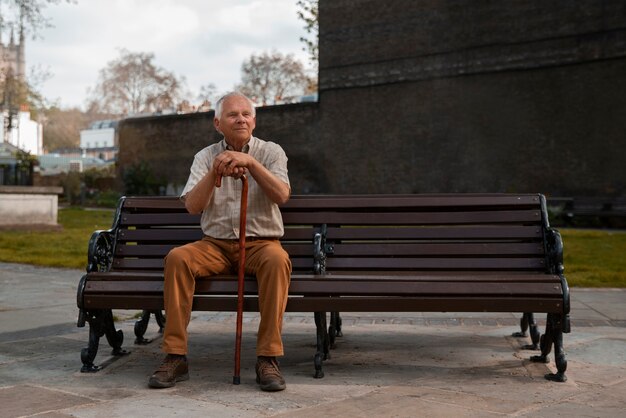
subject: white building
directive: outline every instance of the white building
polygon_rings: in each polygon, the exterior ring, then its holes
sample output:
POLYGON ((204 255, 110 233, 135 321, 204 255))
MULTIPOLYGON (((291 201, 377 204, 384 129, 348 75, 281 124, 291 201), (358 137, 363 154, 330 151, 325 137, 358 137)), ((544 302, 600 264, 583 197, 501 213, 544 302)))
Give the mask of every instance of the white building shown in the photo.
POLYGON ((117 121, 109 120, 93 122, 89 128, 80 132, 80 146, 83 156, 89 156, 98 158, 104 160, 109 160, 114 159, 117 153, 117 121))
POLYGON ((5 127, 8 123, 6 113, 0 113, 0 130, 1 134, 0 138, 21 149, 28 152, 32 155, 41 155, 43 152, 43 128, 41 123, 31 120, 29 111, 24 108, 18 112, 17 121, 13 121, 13 126, 8 135, 5 135, 5 127))

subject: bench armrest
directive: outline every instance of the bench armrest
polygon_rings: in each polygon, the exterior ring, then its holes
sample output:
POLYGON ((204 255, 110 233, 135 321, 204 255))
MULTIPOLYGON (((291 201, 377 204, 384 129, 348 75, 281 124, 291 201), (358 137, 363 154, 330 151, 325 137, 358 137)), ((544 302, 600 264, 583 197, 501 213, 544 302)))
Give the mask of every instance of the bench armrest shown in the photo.
POLYGON ((314 269, 314 274, 324 274, 326 267, 326 256, 324 250, 324 238, 323 234, 318 232, 314 236, 313 247, 314 269))
POLYGON ((548 227, 546 230, 546 248, 548 260, 548 268, 550 269, 550 273, 559 275, 563 275, 564 270, 563 259, 563 241, 560 232, 554 228, 548 227))
POLYGON ((567 333, 570 332, 570 322, 569 318, 570 306, 570 300, 569 287, 566 279, 564 275, 563 252, 563 242, 560 232, 554 228, 548 227, 546 230, 546 246, 548 262, 550 273, 558 275, 561 280, 561 284, 563 292, 563 304, 564 320, 562 326, 563 332, 567 333))
POLYGON ((108 271, 112 264, 114 244, 114 235, 112 230, 96 230, 92 235, 89 241, 88 248, 88 257, 87 272, 97 272, 108 271))
POLYGON ((95 272, 109 271, 113 261, 113 256, 115 248, 115 239, 117 235, 117 231, 120 223, 122 208, 126 199, 125 195, 119 199, 111 230, 97 230, 93 232, 88 244, 88 263, 86 269, 88 273, 95 272))

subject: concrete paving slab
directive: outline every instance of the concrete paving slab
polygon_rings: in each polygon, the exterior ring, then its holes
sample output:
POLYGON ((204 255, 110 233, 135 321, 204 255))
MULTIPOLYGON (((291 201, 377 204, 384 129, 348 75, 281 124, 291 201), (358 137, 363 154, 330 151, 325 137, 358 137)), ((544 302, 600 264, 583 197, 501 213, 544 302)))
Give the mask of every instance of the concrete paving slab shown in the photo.
POLYGON ((585 390, 575 396, 561 400, 557 405, 541 405, 534 408, 530 408, 519 416, 564 417, 565 416, 576 417, 584 417, 611 418, 624 416, 626 401, 626 383, 621 382, 614 385, 604 387, 598 386, 591 386, 585 387, 585 390))
POLYGON ((622 416, 626 406, 626 320, 626 291, 610 289, 572 289, 573 322, 572 333, 564 336, 568 362, 567 383, 547 382, 542 375, 554 371, 554 363, 540 364, 528 361, 535 352, 524 349, 530 338, 514 338, 510 334, 519 329, 519 314, 344 313, 344 334, 324 365, 325 378, 314 380, 312 359, 315 348, 315 327, 311 313, 287 314, 284 323, 285 357, 280 360, 287 383, 287 391, 272 394, 260 391, 254 380, 254 352, 258 314, 245 314, 242 360, 242 385, 232 385, 235 314, 226 312, 193 312, 190 328, 190 380, 165 390, 148 389, 147 379, 162 358, 158 328, 152 319, 146 336, 155 340, 147 345, 133 345, 134 311, 116 311, 117 327, 125 333, 124 347, 131 354, 113 358, 104 337, 95 363, 106 366, 96 374, 80 374, 80 350, 87 345, 88 328, 76 328, 75 290, 82 271, 0 263, 0 393, 1 417, 28 416, 56 418, 70 417, 251 416, 468 416, 622 416), (42 291, 41 281, 51 281, 54 298, 42 291), (38 398, 36 403, 26 401, 33 394, 38 398))
POLYGON ((601 289, 600 291, 592 289, 577 289, 573 292, 571 297, 572 301, 572 312, 574 312, 574 308, 580 306, 591 310, 613 321, 622 321, 626 320, 626 312, 623 305, 626 298, 626 289, 617 289, 609 288, 607 289, 601 289))
POLYGON ((2 408, 0 415, 7 417, 19 416, 21 415, 26 416, 38 414, 50 411, 56 411, 60 409, 66 409, 74 407, 78 405, 85 405, 94 403, 91 399, 46 388, 29 385, 18 385, 10 387, 0 388, 0 404, 2 408))
POLYGON ((413 417, 417 416, 450 417, 454 416, 475 417, 501 416, 507 412, 488 410, 494 406, 498 406, 506 411, 515 411, 513 406, 499 404, 495 405, 487 400, 475 397, 468 397, 463 394, 424 387, 391 386, 362 396, 326 404, 318 408, 293 411, 278 416, 310 417, 329 416, 354 417, 372 416, 381 417, 413 417))

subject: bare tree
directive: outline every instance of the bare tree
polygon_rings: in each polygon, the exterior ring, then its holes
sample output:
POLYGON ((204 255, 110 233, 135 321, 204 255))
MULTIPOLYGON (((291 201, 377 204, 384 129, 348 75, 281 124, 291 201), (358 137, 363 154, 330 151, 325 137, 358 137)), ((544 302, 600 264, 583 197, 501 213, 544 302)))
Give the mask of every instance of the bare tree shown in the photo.
POLYGON ((271 54, 266 52, 258 55, 254 54, 242 64, 242 82, 237 88, 242 92, 263 105, 290 102, 299 96, 308 92, 312 80, 307 76, 303 64, 294 58, 293 54, 284 55, 274 50, 271 54))
POLYGON ((208 84, 201 86, 200 91, 196 98, 199 103, 195 111, 208 111, 213 108, 213 104, 219 99, 219 94, 216 86, 212 83, 208 83, 208 84))
MULTIPOLYGON (((23 106, 27 106, 35 115, 38 110, 45 108, 45 99, 37 90, 35 84, 42 81, 47 75, 43 71, 31 73, 28 78, 36 83, 29 83, 26 76, 25 65, 24 42, 27 32, 36 38, 40 30, 51 26, 50 22, 43 14, 43 9, 49 4, 57 4, 62 0, 0 0, 0 35, 10 32, 11 40, 10 48, 15 48, 13 60, 7 60, 7 56, 0 57, 0 111, 4 113, 4 130, 6 137, 14 127, 18 112, 23 106), (13 43, 15 34, 19 39, 17 44, 13 43)), ((66 0, 69 4, 72 0, 66 0)))
POLYGON ((296 4, 299 8, 297 15, 305 24, 305 29, 311 38, 303 37, 299 38, 306 46, 304 50, 309 52, 309 59, 314 68, 318 68, 319 56, 318 38, 319 30, 319 17, 318 8, 319 0, 298 0, 296 4))
POLYGON ((122 115, 127 114, 152 113, 175 108, 183 94, 185 78, 178 78, 172 73, 153 64, 154 54, 150 53, 134 53, 122 48, 119 58, 109 62, 105 68, 100 71, 99 79, 96 86, 90 93, 88 108, 92 111, 96 111, 122 115))
POLYGON ((212 83, 208 83, 208 84, 201 86, 200 91, 197 97, 198 101, 202 102, 206 101, 210 102, 213 101, 218 94, 217 87, 212 83))
MULTIPOLYGON (((51 26, 49 19, 43 15, 43 9, 49 4, 58 4, 63 0, 0 0, 0 31, 11 30, 15 30, 21 33, 27 31, 31 32, 32 36, 36 37, 40 30, 51 26)), ((68 3, 75 3, 77 0, 64 0, 68 3)))

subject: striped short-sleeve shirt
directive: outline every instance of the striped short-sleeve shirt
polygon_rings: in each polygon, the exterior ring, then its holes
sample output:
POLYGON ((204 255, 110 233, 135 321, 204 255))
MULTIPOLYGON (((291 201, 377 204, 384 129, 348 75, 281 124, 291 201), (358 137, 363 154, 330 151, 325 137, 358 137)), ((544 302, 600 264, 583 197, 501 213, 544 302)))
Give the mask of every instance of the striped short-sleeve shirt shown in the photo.
MULTIPOLYGON (((239 239, 240 208, 242 181, 231 177, 224 177, 220 188, 215 188, 211 198, 201 217, 201 226, 205 235, 219 239, 239 239)), ((282 217, 277 204, 271 201, 258 185, 252 176, 248 174, 248 200, 246 230, 246 236, 252 237, 275 238, 281 237, 284 233, 282 217)), ((289 185, 286 154, 278 144, 260 139, 253 136, 243 150, 252 156, 273 174, 289 185)), ((181 199, 212 169, 213 161, 217 155, 230 148, 224 140, 203 149, 196 154, 191 168, 190 175, 181 195, 181 199)))

